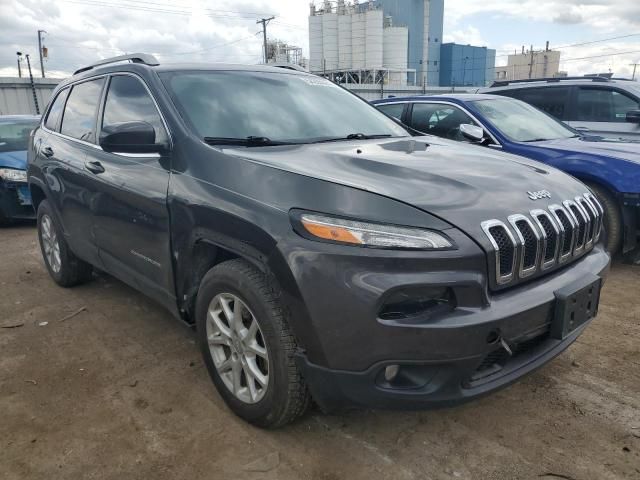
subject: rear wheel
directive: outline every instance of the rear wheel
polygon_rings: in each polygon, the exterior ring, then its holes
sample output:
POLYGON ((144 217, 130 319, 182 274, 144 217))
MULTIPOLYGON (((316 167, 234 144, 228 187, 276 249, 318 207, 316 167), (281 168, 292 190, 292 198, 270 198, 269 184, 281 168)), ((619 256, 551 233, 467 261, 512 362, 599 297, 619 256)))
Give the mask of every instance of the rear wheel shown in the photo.
POLYGON ((589 188, 593 191, 604 210, 604 226, 606 238, 605 244, 607 251, 613 255, 617 253, 621 246, 623 235, 623 227, 622 214, 618 205, 613 196, 607 190, 600 186, 595 184, 588 184, 589 188))
POLYGON ((253 424, 267 428, 276 428, 294 420, 307 410, 311 398, 294 358, 297 345, 281 307, 278 288, 268 277, 244 260, 237 259, 221 263, 210 270, 203 279, 197 296, 196 317, 198 340, 208 371, 221 396, 234 413, 253 424))
POLYGON ((57 284, 64 287, 71 287, 85 282, 91 279, 92 273, 92 266, 75 256, 68 246, 56 222, 51 208, 47 200, 43 200, 38 207, 37 224, 39 241, 45 265, 50 275, 57 284))

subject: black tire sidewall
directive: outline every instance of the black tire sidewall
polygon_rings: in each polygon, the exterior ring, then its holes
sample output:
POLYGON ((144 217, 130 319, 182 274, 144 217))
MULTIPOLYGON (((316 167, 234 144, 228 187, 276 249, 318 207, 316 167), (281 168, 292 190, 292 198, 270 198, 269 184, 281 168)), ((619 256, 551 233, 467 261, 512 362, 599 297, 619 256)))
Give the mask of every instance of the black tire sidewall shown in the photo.
POLYGON ((286 352, 282 348, 274 310, 251 277, 242 272, 224 268, 215 268, 206 275, 202 282, 197 296, 196 313, 197 338, 207 369, 220 394, 231 409, 239 416, 252 423, 266 425, 270 424, 272 419, 279 416, 280 407, 286 405, 288 392, 288 378, 286 352), (206 331, 206 321, 209 305, 212 299, 220 293, 230 293, 240 298, 250 309, 259 325, 266 345, 269 357, 269 383, 264 397, 256 404, 248 404, 236 398, 223 382, 216 369, 209 348, 206 331))

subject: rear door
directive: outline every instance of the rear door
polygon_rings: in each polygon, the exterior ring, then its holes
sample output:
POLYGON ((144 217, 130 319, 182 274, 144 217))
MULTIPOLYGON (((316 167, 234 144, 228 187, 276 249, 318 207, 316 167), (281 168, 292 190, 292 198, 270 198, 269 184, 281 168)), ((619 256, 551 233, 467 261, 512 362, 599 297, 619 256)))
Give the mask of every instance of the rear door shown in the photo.
POLYGON ((609 87, 597 86, 576 86, 575 106, 568 124, 577 129, 589 134, 613 138, 623 138, 633 140, 640 140, 640 125, 626 122, 626 116, 627 112, 640 109, 640 101, 630 93, 609 87))
POLYGON ((67 242, 75 254, 86 261, 95 264, 99 263, 93 227, 92 211, 95 189, 95 179, 85 167, 87 153, 96 151, 96 127, 98 107, 105 79, 102 77, 78 83, 63 91, 56 97, 45 122, 45 128, 48 134, 42 141, 39 152, 43 175, 56 211, 62 224, 67 242))
MULTIPOLYGON (((170 171, 170 158, 156 153, 144 154, 109 153, 98 149, 90 152, 87 159, 94 171, 93 176, 98 180, 98 190, 93 207, 96 235, 100 257, 105 269, 115 276, 162 302, 175 308, 175 304, 169 236, 169 220, 167 204, 167 193, 170 171)), ((99 128, 124 122, 143 121, 153 125, 157 143, 169 143, 169 135, 155 102, 142 80, 138 77, 130 74, 117 74, 111 76, 106 89, 104 104, 100 114, 99 128)))

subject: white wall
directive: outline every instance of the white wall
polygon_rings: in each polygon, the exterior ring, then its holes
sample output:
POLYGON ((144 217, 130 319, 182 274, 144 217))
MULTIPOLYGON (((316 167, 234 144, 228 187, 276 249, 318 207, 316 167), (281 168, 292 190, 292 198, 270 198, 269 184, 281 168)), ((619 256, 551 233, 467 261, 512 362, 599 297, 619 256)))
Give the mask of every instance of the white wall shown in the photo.
MULTIPOLYGON (((29 78, 5 77, 0 77, 0 115, 23 114, 37 114, 29 78)), ((48 102, 52 92, 61 79, 50 79, 34 78, 34 83, 36 87, 36 94, 38 101, 40 113, 42 113, 48 102)))

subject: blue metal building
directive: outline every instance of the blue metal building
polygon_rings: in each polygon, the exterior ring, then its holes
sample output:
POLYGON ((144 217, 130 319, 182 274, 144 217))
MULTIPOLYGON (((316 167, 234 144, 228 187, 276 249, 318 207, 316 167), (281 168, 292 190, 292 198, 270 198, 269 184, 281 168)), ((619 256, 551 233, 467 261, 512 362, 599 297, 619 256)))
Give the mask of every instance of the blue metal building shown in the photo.
POLYGON ((479 47, 467 45, 461 45, 453 43, 441 44, 439 82, 441 86, 470 86, 483 87, 488 85, 494 80, 495 72, 495 63, 496 51, 485 47, 479 47))
POLYGON ((408 59, 407 68, 416 69, 416 82, 420 84, 424 82, 428 85, 437 86, 440 81, 441 44, 443 34, 444 0, 377 0, 376 4, 382 7, 385 16, 392 16, 394 25, 408 26, 409 32, 408 59))

